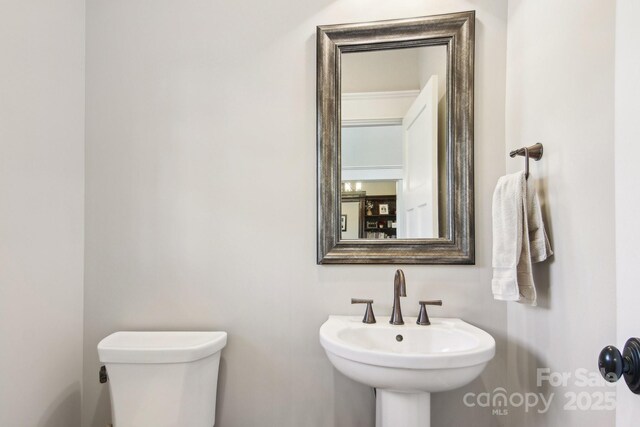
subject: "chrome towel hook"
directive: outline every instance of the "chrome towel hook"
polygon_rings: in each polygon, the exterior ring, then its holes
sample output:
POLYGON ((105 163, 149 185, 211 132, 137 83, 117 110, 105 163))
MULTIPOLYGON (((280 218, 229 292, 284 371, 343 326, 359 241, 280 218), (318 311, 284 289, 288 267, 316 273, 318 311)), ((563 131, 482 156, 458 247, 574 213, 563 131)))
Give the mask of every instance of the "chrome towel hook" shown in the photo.
POLYGON ((524 147, 511 151, 509 155, 512 159, 516 156, 525 156, 525 177, 528 178, 529 176, 529 159, 531 158, 538 162, 542 158, 543 152, 543 146, 541 143, 537 143, 528 147, 524 147))

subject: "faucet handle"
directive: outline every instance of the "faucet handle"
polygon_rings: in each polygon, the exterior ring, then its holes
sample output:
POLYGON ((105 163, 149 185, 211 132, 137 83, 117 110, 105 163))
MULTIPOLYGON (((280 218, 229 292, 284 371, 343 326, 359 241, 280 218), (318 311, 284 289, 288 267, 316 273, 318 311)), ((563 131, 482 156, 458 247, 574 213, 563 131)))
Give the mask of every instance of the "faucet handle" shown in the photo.
POLYGON ((368 324, 372 324, 376 323, 376 321, 372 307, 374 301, 371 299, 363 299, 351 298, 351 304, 367 304, 365 314, 362 322, 368 324))
POLYGON ((419 301, 420 307, 418 318, 416 323, 419 325, 430 325, 431 323, 427 314, 426 305, 437 305, 442 306, 442 300, 431 300, 429 301, 419 301))

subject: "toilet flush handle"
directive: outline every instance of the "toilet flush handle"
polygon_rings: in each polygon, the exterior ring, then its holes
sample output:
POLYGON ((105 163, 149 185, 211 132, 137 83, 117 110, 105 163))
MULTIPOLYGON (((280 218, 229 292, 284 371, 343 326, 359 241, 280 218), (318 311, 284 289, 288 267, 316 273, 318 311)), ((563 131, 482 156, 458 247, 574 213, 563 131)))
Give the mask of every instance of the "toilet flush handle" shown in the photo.
POLYGON ((107 382, 108 380, 108 375, 106 369, 106 368, 104 365, 100 367, 99 374, 99 382, 103 384, 107 382))

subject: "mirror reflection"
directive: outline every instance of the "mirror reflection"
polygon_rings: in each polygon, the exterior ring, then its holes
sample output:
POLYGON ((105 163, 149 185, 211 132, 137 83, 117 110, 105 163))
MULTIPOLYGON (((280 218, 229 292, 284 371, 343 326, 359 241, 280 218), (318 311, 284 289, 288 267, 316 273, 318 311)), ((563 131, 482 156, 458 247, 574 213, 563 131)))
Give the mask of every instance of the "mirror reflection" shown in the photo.
POLYGON ((341 239, 393 239, 434 238, 447 236, 450 225, 447 218, 448 203, 447 128, 447 47, 443 45, 375 51, 341 53, 341 239))

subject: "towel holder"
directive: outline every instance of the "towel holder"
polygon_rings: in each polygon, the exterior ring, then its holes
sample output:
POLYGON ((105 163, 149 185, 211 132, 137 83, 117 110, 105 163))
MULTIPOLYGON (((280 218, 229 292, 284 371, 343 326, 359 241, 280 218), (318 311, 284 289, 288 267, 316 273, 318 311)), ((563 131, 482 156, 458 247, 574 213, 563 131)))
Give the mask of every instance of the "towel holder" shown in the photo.
POLYGON ((529 159, 531 158, 538 162, 542 158, 543 154, 543 146, 541 143, 537 143, 528 147, 524 147, 511 151, 509 155, 512 159, 516 156, 525 156, 525 177, 528 178, 529 174, 529 159))

